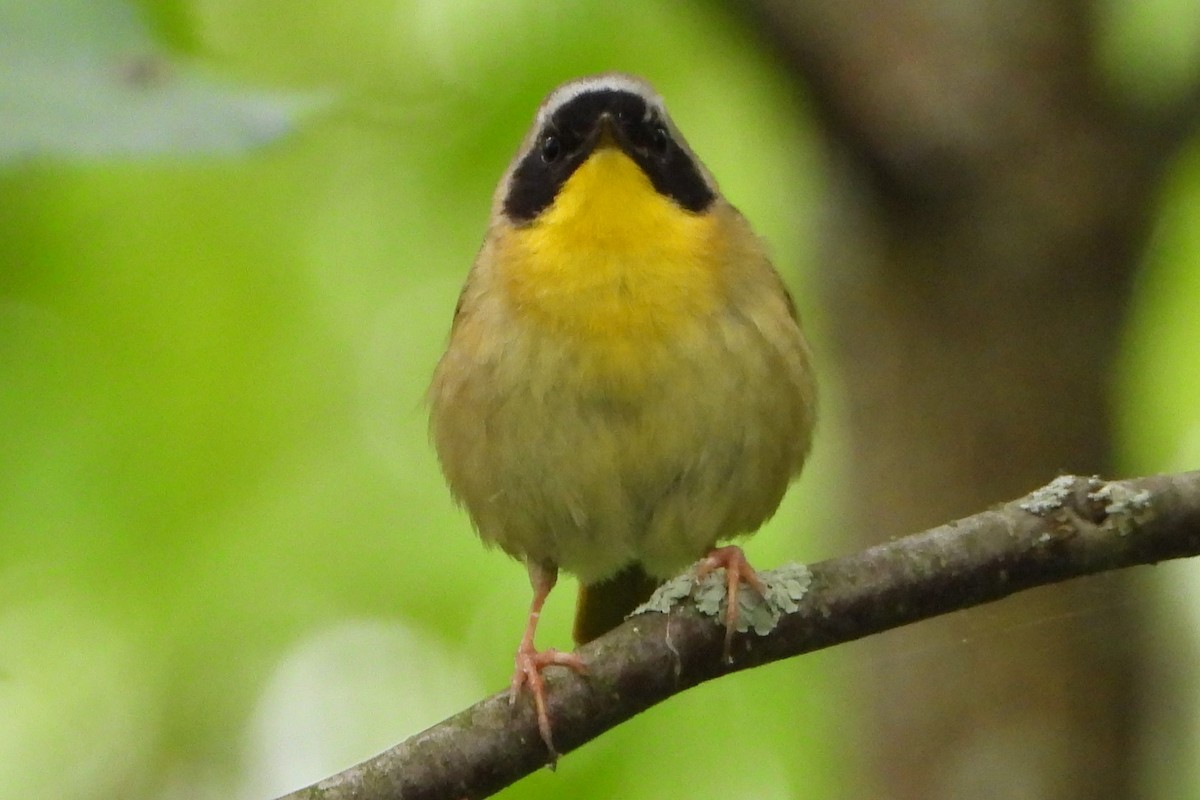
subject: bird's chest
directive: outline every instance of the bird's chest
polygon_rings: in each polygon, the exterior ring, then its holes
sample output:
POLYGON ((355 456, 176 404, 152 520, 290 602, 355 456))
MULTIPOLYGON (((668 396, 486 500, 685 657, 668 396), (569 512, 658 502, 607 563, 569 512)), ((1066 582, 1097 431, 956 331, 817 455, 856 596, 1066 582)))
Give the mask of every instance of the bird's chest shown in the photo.
POLYGON ((528 228, 510 232, 496 243, 499 284, 515 322, 546 338, 562 340, 575 348, 578 359, 614 367, 643 368, 646 362, 637 353, 684 335, 687 329, 703 323, 725 302, 725 256, 719 222, 714 216, 686 215, 674 208, 669 219, 662 219, 664 201, 656 195, 642 203, 636 194, 611 208, 565 203, 528 228))
POLYGON ((577 485, 594 485, 610 492, 621 484, 669 482, 704 450, 707 438, 720 436, 716 424, 724 414, 736 414, 744 396, 731 377, 713 324, 677 324, 668 334, 660 330, 643 338, 631 335, 593 336, 549 336, 520 324, 512 342, 511 358, 496 379, 496 396, 507 398, 499 412, 493 431, 523 431, 521 440, 508 443, 513 452, 523 452, 529 461, 556 473, 556 477, 577 485))

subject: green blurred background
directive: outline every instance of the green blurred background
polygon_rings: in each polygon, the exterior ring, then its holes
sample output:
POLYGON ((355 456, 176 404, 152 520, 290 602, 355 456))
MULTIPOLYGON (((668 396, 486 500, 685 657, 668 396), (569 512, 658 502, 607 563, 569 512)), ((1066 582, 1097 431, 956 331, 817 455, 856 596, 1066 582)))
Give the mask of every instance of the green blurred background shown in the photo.
MULTIPOLYGON (((0 290, 0 798, 270 798, 369 756, 504 686, 529 597, 522 567, 481 547, 445 489, 427 437, 422 394, 445 340, 456 295, 482 236, 493 188, 545 92, 564 79, 613 68, 642 74, 653 82, 729 197, 769 241, 821 352, 822 313, 806 290, 823 189, 821 151, 799 95, 755 39, 719 3, 451 3, 362 0, 301 4, 272 0, 119 3, 59 0, 29 14, 22 0, 3 0, 0 74, 0 290), (177 123, 201 116, 212 131, 176 136, 177 123), (87 107, 75 121, 63 109, 87 107)), ((840 679, 854 653, 827 652, 720 680, 654 709, 507 791, 505 797, 855 797, 855 743, 840 679)), ((1172 175, 1140 288, 1121 373, 1113 382, 1122 412, 1125 473, 1180 469, 1200 463, 1200 149, 1192 148, 1172 175)), ((838 421, 836 365, 824 363, 824 418, 813 462, 775 520, 747 548, 755 563, 819 559, 837 552, 838 421)), ((1104 55, 1128 82, 1156 91, 1195 59, 1190 49, 1138 45, 1172 28, 1115 13, 1104 55)), ((552 596, 539 642, 567 645, 575 584, 566 578, 552 596)), ((1182 576, 1164 592, 1168 601, 1192 606, 1182 576)))

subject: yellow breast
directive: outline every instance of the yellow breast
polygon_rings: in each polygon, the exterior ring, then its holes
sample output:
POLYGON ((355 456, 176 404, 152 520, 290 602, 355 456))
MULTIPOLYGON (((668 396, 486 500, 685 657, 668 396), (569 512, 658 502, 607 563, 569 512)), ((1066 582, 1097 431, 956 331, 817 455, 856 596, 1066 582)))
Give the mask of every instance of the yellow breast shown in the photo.
POLYGON ((638 369, 649 345, 677 333, 685 326, 699 324, 717 308, 723 296, 723 245, 719 221, 714 213, 689 213, 656 191, 642 170, 618 147, 607 145, 599 147, 562 186, 553 204, 527 227, 510 229, 498 242, 497 263, 515 313, 545 328, 548 334, 575 337, 600 366, 619 372, 638 369))

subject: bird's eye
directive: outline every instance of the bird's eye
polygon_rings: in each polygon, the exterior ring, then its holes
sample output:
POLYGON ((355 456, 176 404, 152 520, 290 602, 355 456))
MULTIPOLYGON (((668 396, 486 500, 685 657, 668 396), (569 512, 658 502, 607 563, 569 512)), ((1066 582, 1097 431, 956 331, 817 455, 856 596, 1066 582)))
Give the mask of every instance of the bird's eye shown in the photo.
POLYGON ((658 154, 662 155, 666 153, 670 139, 669 134, 665 127, 661 125, 656 125, 652 133, 651 142, 652 149, 658 154))
POLYGON ((559 138, 553 135, 548 134, 543 136, 540 145, 540 151, 542 159, 547 163, 552 163, 560 157, 562 148, 559 138))

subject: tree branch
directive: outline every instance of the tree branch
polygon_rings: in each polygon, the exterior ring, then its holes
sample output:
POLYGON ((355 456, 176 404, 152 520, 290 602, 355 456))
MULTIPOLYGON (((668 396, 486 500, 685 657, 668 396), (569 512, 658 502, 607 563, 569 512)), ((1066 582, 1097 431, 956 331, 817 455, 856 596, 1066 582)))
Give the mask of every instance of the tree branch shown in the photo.
MULTIPOLYGON (((811 564, 812 585, 795 612, 785 614, 770 635, 737 635, 730 663, 722 660, 723 628, 688 604, 667 614, 642 614, 578 651, 591 669, 587 678, 558 670, 547 678, 556 745, 567 753, 612 727, 671 696, 712 678, 859 638, 905 624, 1003 598, 1021 590, 1109 570, 1200 554, 1200 471, 1111 482, 1065 475, 1023 498, 984 512, 848 556, 811 564)), ((494 695, 377 756, 281 800, 443 800, 486 797, 546 764, 547 759, 529 703, 509 707, 506 693, 494 695)))

